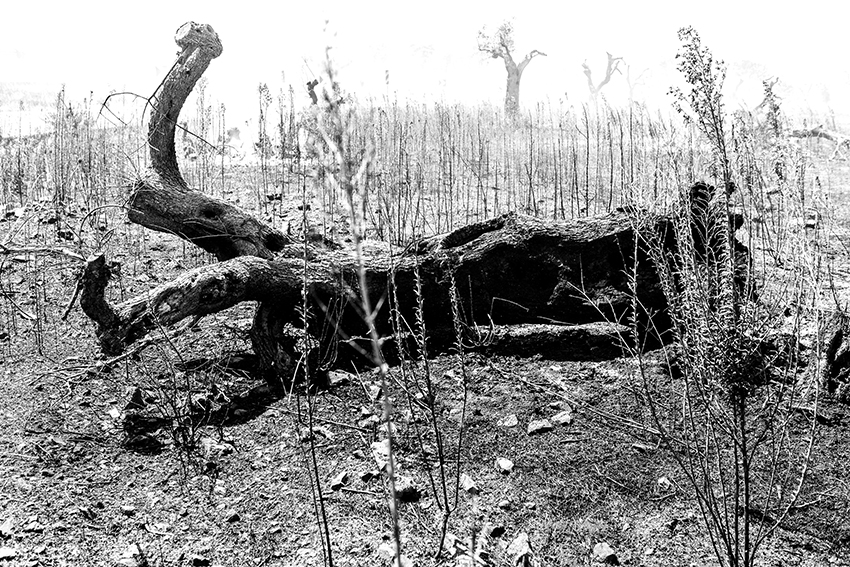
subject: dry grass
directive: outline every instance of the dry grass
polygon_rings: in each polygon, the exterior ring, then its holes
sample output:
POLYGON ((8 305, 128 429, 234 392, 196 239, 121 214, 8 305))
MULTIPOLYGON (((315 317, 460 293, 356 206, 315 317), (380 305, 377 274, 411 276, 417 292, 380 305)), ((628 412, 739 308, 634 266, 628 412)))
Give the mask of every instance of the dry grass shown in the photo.
MULTIPOLYGON (((87 100, 78 105, 58 97, 50 135, 4 137, 0 151, 0 195, 11 213, 0 225, 0 244, 16 251, 0 256, 0 327, 3 368, 2 516, 22 523, 32 514, 47 528, 2 542, 43 565, 109 563, 136 541, 155 565, 182 565, 196 552, 220 564, 322 564, 322 551, 312 500, 311 469, 298 433, 306 418, 296 399, 275 401, 211 423, 192 424, 192 442, 151 456, 122 449, 120 425, 107 411, 123 409, 131 386, 139 385, 183 403, 216 387, 231 397, 250 387, 250 379, 215 367, 198 373, 179 369, 190 358, 222 359, 243 348, 250 313, 240 308, 205 320, 198 330, 117 364, 109 373, 85 374, 97 356, 91 325, 76 311, 61 319, 74 287, 78 262, 46 251, 64 246, 84 257, 100 249, 124 264, 114 294, 133 296, 185 269, 213 260, 176 239, 127 224, 122 210, 128 183, 145 165, 144 137, 135 119, 122 123, 87 100), (219 454, 206 445, 232 444, 234 453, 219 454), (119 505, 135 504, 136 517, 122 516, 119 505), (240 512, 240 522, 225 521, 231 508, 240 512)), ((480 536, 486 523, 506 526, 507 534, 491 543, 494 564, 508 564, 507 543, 525 530, 542 565, 590 564, 593 544, 605 540, 634 565, 704 564, 711 552, 682 479, 661 452, 631 447, 635 441, 652 448, 655 439, 599 416, 641 414, 627 361, 555 365, 545 360, 470 359, 465 424, 457 423, 462 400, 456 358, 405 362, 411 380, 433 375, 439 403, 432 415, 415 408, 395 384, 403 383, 402 368, 391 370, 390 391, 396 398, 400 470, 431 490, 428 475, 435 464, 433 418, 446 439, 447 462, 478 482, 481 497, 460 493, 448 530, 458 537, 480 536), (526 436, 524 425, 568 406, 562 395, 577 403, 575 424, 544 437, 526 436), (497 472, 493 460, 507 456, 518 465, 509 477, 497 472), (497 428, 495 422, 511 412, 520 418, 518 428, 497 428), (659 491, 658 478, 670 478, 676 491, 659 491)), ((359 156, 373 139, 375 152, 367 181, 367 235, 402 243, 512 210, 560 220, 601 213, 628 202, 664 211, 676 204, 680 188, 711 174, 712 153, 692 128, 638 104, 622 109, 539 105, 508 125, 497 108, 381 101, 353 102, 352 155, 359 156)), ((840 297, 846 301, 850 275, 842 271, 850 178, 847 164, 827 160, 830 142, 796 141, 780 147, 755 117, 739 116, 739 205, 752 220, 741 234, 755 252, 764 294, 782 298, 782 273, 800 274, 822 257, 821 270, 831 262, 840 297), (810 208, 823 220, 816 232, 803 228, 810 208), (778 156, 787 174, 778 180, 778 156)), ((292 109, 290 94, 258 91, 263 119, 251 138, 262 141, 259 157, 242 162, 225 145, 228 115, 202 95, 185 127, 210 143, 197 143, 191 135, 179 140, 182 171, 191 185, 239 205, 271 223, 301 234, 304 208, 310 207, 308 222, 325 236, 344 241, 351 234, 342 196, 315 180, 322 169, 303 141, 313 133, 311 109, 292 109)), ((840 516, 850 499, 840 465, 847 457, 839 428, 828 430, 807 502, 827 493, 829 498, 791 518, 788 530, 770 543, 765 556, 784 563, 822 560, 844 549, 850 530, 840 516)), ((336 563, 366 566, 390 561, 377 548, 393 536, 382 483, 354 481, 350 486, 363 492, 331 492, 326 498, 336 563)), ((379 416, 377 403, 365 395, 377 379, 364 374, 316 398, 316 417, 346 426, 327 425, 335 437, 318 441, 318 478, 328 480, 343 469, 358 473, 370 468, 368 444, 381 433, 357 426, 362 406, 379 416)), ((399 509, 404 552, 421 566, 432 563, 443 515, 433 494, 399 509)), ((130 102, 119 112, 112 101, 114 115, 141 114, 130 102)))

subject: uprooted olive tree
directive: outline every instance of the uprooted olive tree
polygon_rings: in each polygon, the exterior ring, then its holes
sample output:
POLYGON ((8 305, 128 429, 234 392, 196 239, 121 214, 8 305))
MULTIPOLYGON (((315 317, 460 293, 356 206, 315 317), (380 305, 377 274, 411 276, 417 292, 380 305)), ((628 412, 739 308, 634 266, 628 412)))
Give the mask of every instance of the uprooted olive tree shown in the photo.
MULTIPOLYGON (((561 359, 601 358, 619 354, 618 323, 637 322, 660 335, 666 327, 664 294, 649 256, 642 251, 632 212, 620 211, 598 217, 554 222, 511 213, 418 242, 403 250, 377 243, 366 248, 365 278, 372 303, 380 306, 375 318, 377 333, 421 352, 423 339, 431 353, 456 342, 456 328, 466 329, 479 346, 525 354, 536 351, 561 359), (521 332, 504 333, 511 326, 521 332)), ((305 344, 318 344, 328 365, 334 358, 349 357, 368 332, 359 307, 358 262, 352 250, 316 248, 297 242, 236 207, 189 188, 178 170, 174 144, 175 127, 184 101, 213 58, 221 54, 222 46, 212 27, 189 22, 176 32, 180 55, 152 99, 148 139, 151 160, 149 169, 134 185, 129 202, 129 220, 147 228, 178 236, 216 256, 219 263, 191 270, 146 293, 114 305, 104 299, 113 266, 103 255, 91 256, 85 268, 80 306, 94 323, 103 352, 115 356, 153 329, 166 328, 187 318, 216 313, 242 302, 258 302, 250 336, 263 376, 273 388, 291 380, 305 344)), ((669 220, 652 216, 648 225, 672 253, 675 247, 669 220)))

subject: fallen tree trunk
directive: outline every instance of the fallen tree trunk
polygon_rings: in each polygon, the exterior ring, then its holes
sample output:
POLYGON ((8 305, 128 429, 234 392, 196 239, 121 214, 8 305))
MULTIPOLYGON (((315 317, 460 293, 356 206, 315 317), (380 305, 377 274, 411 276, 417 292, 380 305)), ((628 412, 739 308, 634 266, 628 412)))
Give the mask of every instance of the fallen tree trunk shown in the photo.
MULTIPOLYGON (((113 269, 102 255, 88 259, 82 284, 81 308, 97 324, 97 335, 105 353, 117 354, 151 330, 226 309, 243 301, 258 301, 251 338, 264 377, 273 388, 292 379, 301 352, 315 354, 314 369, 345 356, 345 344, 362 353, 370 318, 382 339, 396 337, 398 349, 415 349, 422 354, 469 340, 525 354, 530 346, 557 358, 607 356, 620 351, 599 346, 610 333, 596 324, 553 334, 561 338, 547 341, 540 334, 545 327, 530 328, 523 345, 495 330, 482 342, 479 329, 497 325, 582 325, 606 321, 614 324, 614 332, 622 332, 621 323, 633 323, 655 342, 669 327, 665 297, 654 265, 645 252, 645 235, 634 228, 636 215, 622 211, 603 216, 561 222, 547 221, 513 213, 460 228, 448 234, 427 239, 403 251, 381 244, 368 247, 363 262, 367 292, 376 313, 362 314, 357 257, 349 250, 319 250, 298 244, 301 257, 293 256, 289 238, 230 205, 189 189, 179 172, 174 147, 175 124, 186 97, 211 60, 221 53, 221 42, 211 27, 188 22, 177 31, 180 56, 155 96, 149 134, 151 169, 135 185, 128 218, 146 227, 173 233, 216 255, 221 263, 192 270, 138 297, 112 306, 104 296, 113 269), (558 352, 558 339, 568 343, 558 352)), ((641 228, 661 237, 650 239, 675 259, 677 249, 670 220, 643 215, 641 228)), ((705 207, 694 208, 694 218, 707 227, 705 207)), ((695 235, 702 247, 716 245, 695 235)))
MULTIPOLYGON (((452 344, 454 335, 453 303, 464 327, 525 323, 571 325, 603 321, 627 321, 633 305, 631 276, 636 276, 638 301, 645 324, 653 314, 662 314, 666 304, 653 264, 641 254, 635 263, 635 235, 627 213, 613 213, 605 216, 555 223, 512 213, 422 242, 417 247, 398 254, 374 248, 364 259, 368 292, 374 303, 384 305, 375 316, 376 329, 385 337, 398 333, 430 338, 436 344, 452 344)), ((104 351, 114 354, 155 327, 174 324, 185 318, 217 312, 243 301, 260 301, 252 336, 254 347, 267 374, 279 377, 291 373, 295 360, 295 340, 286 336, 285 328, 305 328, 325 352, 336 350, 341 343, 368 335, 358 292, 357 259, 351 251, 326 251, 308 263, 296 258, 262 259, 248 255, 190 271, 148 293, 111 307, 102 297, 110 270, 102 255, 88 260, 81 301, 86 312, 98 325, 98 334, 104 351), (300 310, 302 290, 306 288, 309 300, 306 322, 300 310)), ((666 328, 666 322, 654 321, 658 328, 666 328)))

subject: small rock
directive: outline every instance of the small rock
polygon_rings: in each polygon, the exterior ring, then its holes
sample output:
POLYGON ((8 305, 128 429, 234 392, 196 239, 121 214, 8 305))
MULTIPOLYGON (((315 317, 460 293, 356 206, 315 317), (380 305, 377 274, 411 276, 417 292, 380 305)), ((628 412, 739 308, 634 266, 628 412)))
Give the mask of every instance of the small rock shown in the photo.
POLYGON ((370 448, 379 470, 384 470, 387 465, 389 457, 389 439, 383 439, 385 440, 371 443, 370 448))
POLYGON ((233 523, 238 522, 242 519, 238 512, 234 510, 231 510, 226 513, 226 521, 230 523, 233 523))
POLYGON ((511 543, 508 547, 506 552, 512 559, 512 564, 517 565, 526 565, 531 564, 532 552, 528 536, 525 532, 521 532, 511 543))
POLYGON ((111 408, 108 412, 108 413, 113 419, 117 419, 120 417, 121 413, 119 409, 117 408, 111 408))
POLYGON ((511 473, 514 467, 514 463, 508 459, 500 457, 496 459, 496 464, 499 471, 504 474, 507 474, 511 473))
POLYGON ((13 559, 17 556, 17 551, 13 548, 3 546, 5 547, 0 547, 0 560, 13 559))
POLYGON ((147 433, 140 433, 142 434, 129 435, 123 443, 124 447, 130 450, 148 454, 158 453, 162 451, 164 447, 164 443, 155 436, 147 433))
POLYGON ((369 482, 380 475, 380 472, 376 470, 368 470, 370 471, 365 471, 360 474, 359 477, 362 482, 369 482))
POLYGON ((515 414, 511 414, 500 418, 497 422, 497 426, 501 427, 505 427, 509 428, 518 425, 518 419, 515 414))
POLYGON ((328 373, 328 382, 330 386, 340 386, 351 382, 351 374, 347 372, 339 371, 332 371, 328 373))
POLYGON ((118 563, 128 567, 141 567, 149 565, 146 558, 137 544, 131 544, 122 552, 118 563))
POLYGON ((658 491, 666 493, 672 490, 672 483, 667 476, 662 476, 658 478, 657 483, 658 491))
POLYGON ((595 561, 610 565, 621 565, 614 551, 607 542, 598 542, 593 549, 593 556, 595 561))
POLYGON ((494 538, 498 538, 505 534, 506 530, 507 529, 503 526, 499 525, 500 526, 493 526, 489 533, 490 537, 494 538))
POLYGON ((559 426, 564 425, 568 425, 572 423, 573 418, 572 411, 568 409, 560 412, 553 416, 552 416, 551 420, 554 424, 559 426))
POLYGON ((202 555, 192 555, 190 560, 193 567, 207 567, 211 565, 211 560, 202 555))
POLYGON ((362 429, 369 429, 376 425, 380 420, 378 416, 374 415, 370 415, 369 417, 362 419, 357 422, 358 427, 362 429))
POLYGON ((365 459, 365 454, 362 450, 358 449, 352 452, 352 456, 358 459, 365 459))
POLYGON ((120 508, 123 515, 130 517, 136 514, 136 510, 135 506, 129 505, 122 505, 120 508))
POLYGON ((639 443, 634 443, 630 446, 638 452, 643 453, 650 453, 654 451, 655 447, 650 445, 639 443))
POLYGON ((44 526, 36 521, 32 520, 22 527, 22 532, 33 533, 40 533, 44 531, 44 526))
POLYGON ((13 521, 11 517, 8 517, 3 523, 0 527, 0 535, 4 538, 12 537, 14 534, 14 525, 13 521))
POLYGON ((473 495, 479 495, 480 491, 475 482, 470 476, 465 473, 461 474, 460 482, 461 488, 466 492, 473 495))
POLYGON ((142 409, 148 405, 146 399, 145 393, 140 387, 135 387, 132 393, 128 402, 125 407, 125 410, 131 409, 136 410, 142 409))
POLYGON ((397 476, 395 480, 396 497, 397 497, 399 501, 408 503, 419 501, 422 495, 421 491, 412 478, 404 476, 397 476))
POLYGON ((525 505, 526 509, 530 510, 534 510, 537 508, 537 504, 536 503, 532 501, 529 501, 525 503, 525 505))
POLYGON ((500 501, 497 505, 499 509, 505 510, 509 509, 511 507, 511 503, 509 500, 505 499, 500 501))
POLYGON ((349 479, 349 473, 346 471, 342 471, 333 478, 331 482, 331 489, 334 491, 339 491, 342 487, 348 483, 349 479))
POLYGON ((391 559, 395 557, 395 546, 389 542, 382 542, 377 549, 377 553, 391 559))
POLYGON ((536 420, 532 421, 528 424, 527 431, 528 435, 541 434, 552 430, 554 426, 549 419, 544 419, 540 420, 536 420))
POLYGON ((377 401, 381 397, 382 393, 382 388, 376 384, 371 384, 369 390, 369 396, 372 401, 377 401))
POLYGON ((335 435, 330 431, 330 429, 324 426, 313 426, 313 432, 319 435, 330 441, 334 439, 335 435))

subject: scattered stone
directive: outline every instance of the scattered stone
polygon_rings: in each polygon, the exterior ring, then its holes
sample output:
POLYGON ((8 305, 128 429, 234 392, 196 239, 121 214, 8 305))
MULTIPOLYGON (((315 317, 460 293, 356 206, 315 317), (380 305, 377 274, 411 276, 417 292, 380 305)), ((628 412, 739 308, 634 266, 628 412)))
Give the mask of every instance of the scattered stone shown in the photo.
POLYGON ((382 471, 386 468, 389 457, 389 439, 385 439, 381 441, 373 442, 370 446, 373 458, 375 459, 378 469, 382 471))
POLYGON ((380 420, 378 416, 374 415, 370 415, 369 417, 360 420, 357 424, 361 429, 370 429, 377 424, 380 420))
POLYGON ((5 547, 0 547, 0 560, 14 559, 17 555, 17 551, 13 548, 3 546, 5 547))
POLYGON ((123 505, 120 507, 121 513, 125 516, 130 517, 136 514, 136 507, 132 505, 123 505))
POLYGON ((147 560, 137 544, 133 543, 128 546, 121 554, 118 563, 121 565, 128 567, 146 567, 148 564, 147 560))
POLYGON ((130 450, 145 454, 155 454, 161 452, 164 447, 164 443, 155 436, 147 433, 142 433, 128 436, 124 442, 124 447, 130 450))
POLYGON ((500 525, 499 526, 495 526, 491 528, 489 533, 490 537, 494 538, 498 538, 506 533, 506 528, 500 525))
POLYGON ((33 533, 40 533, 44 531, 45 527, 41 524, 34 518, 30 518, 27 524, 22 527, 22 532, 33 533))
POLYGON ((567 409, 560 412, 553 416, 551 420, 556 426, 568 425, 572 423, 573 418, 571 410, 567 409))
POLYGON ((534 420, 528 423, 527 431, 528 435, 541 434, 552 430, 554 427, 552 423, 549 419, 544 419, 540 420, 534 420))
POLYGON ((347 372, 341 371, 332 371, 328 373, 328 382, 330 386, 339 386, 347 384, 351 382, 351 374, 347 372))
POLYGON ((511 503, 510 500, 505 499, 500 501, 497 505, 499 509, 505 510, 509 509, 511 507, 511 503))
POLYGON ((369 482, 380 475, 380 472, 376 470, 368 470, 370 471, 365 471, 360 474, 359 477, 362 482, 369 482))
POLYGON ((146 397, 145 393, 140 387, 135 387, 131 395, 129 400, 124 409, 126 410, 130 409, 137 410, 142 409, 147 406, 146 397))
POLYGON ((121 411, 117 408, 110 408, 108 412, 109 416, 113 419, 119 419, 121 415, 121 411))
POLYGON ((465 473, 461 474, 460 482, 461 488, 466 492, 472 495, 479 495, 480 491, 475 482, 470 476, 465 473))
POLYGON ((372 384, 369 388, 369 396, 372 401, 376 401, 380 398, 382 394, 382 390, 381 386, 376 384, 372 384))
POLYGON ((234 510, 231 510, 226 513, 226 521, 229 523, 233 523, 238 522, 242 519, 238 512, 234 510))
POLYGON ((500 457, 496 459, 496 464, 499 471, 503 474, 510 474, 514 467, 514 463, 508 459, 500 457))
POLYGON ((672 483, 667 476, 660 476, 657 481, 657 486, 659 491, 664 493, 668 492, 673 489, 672 483))
POLYGON ((358 459, 364 459, 366 458, 365 454, 362 450, 358 449, 352 452, 352 456, 358 459))
POLYGON ((650 453, 655 451, 657 449, 654 446, 640 443, 634 443, 630 446, 638 452, 643 453, 650 453))
POLYGON ((389 542, 382 542, 377 549, 378 554, 380 554, 386 557, 391 559, 395 557, 395 546, 389 542))
POLYGON ((279 525, 274 525, 268 529, 268 533, 271 534, 279 534, 283 532, 282 527, 279 525))
POLYGON ((312 426, 312 434, 310 429, 306 428, 301 429, 300 438, 302 443, 310 441, 312 439, 316 439, 316 435, 321 436, 328 440, 333 440, 334 436, 332 432, 327 427, 321 426, 312 426))
POLYGON ((512 559, 512 565, 531 565, 533 555, 528 537, 528 535, 524 532, 520 532, 508 547, 506 552, 512 559))
POLYGON ((529 501, 525 503, 525 507, 529 510, 534 510, 537 508, 537 504, 536 503, 532 501, 529 501))
POLYGON ((497 426, 509 428, 518 425, 518 417, 514 414, 510 414, 501 418, 497 422, 497 426))
POLYGON ((593 549, 593 556, 595 561, 610 565, 621 565, 614 551, 607 542, 598 542, 593 549))
POLYGON ((0 527, 0 535, 4 538, 8 538, 14 536, 14 523, 11 517, 8 517, 3 523, 0 527))
POLYGON ((331 482, 331 489, 334 491, 339 491, 342 487, 348 483, 349 479, 349 473, 346 471, 342 471, 333 478, 331 482))
POLYGON ((323 426, 313 426, 313 433, 320 435, 331 442, 335 436, 327 427, 323 426))
POLYGON ((211 561, 206 557, 202 555, 192 555, 190 560, 192 567, 207 567, 211 565, 211 561))
POLYGON ((422 495, 421 491, 412 478, 404 476, 397 476, 395 480, 396 496, 399 501, 409 503, 419 501, 422 495))

